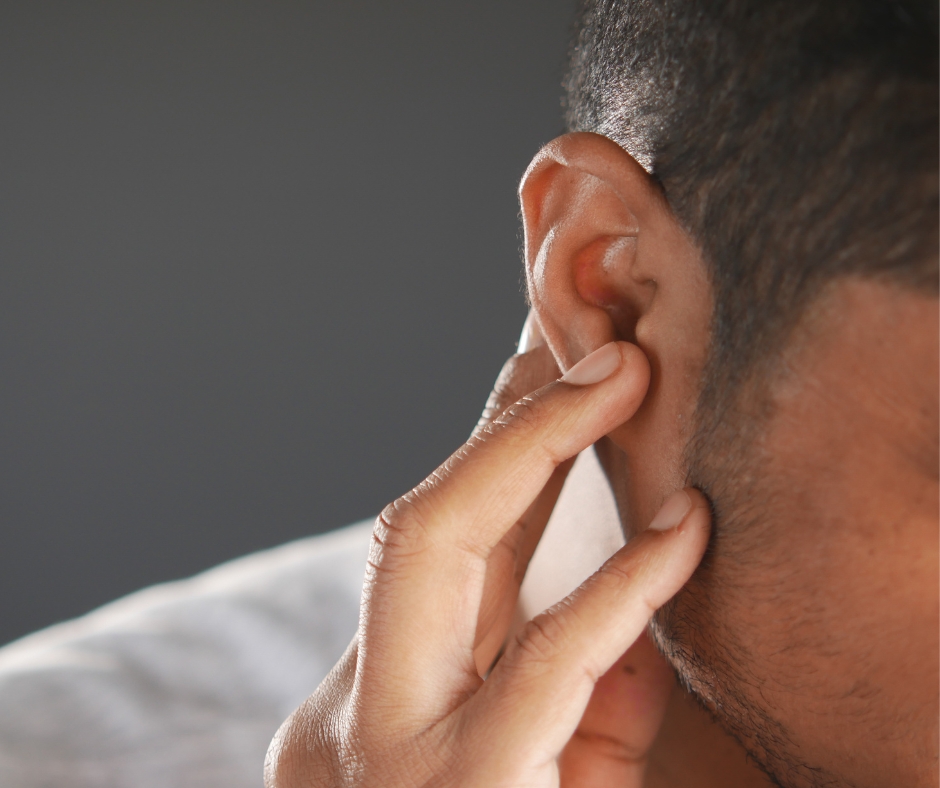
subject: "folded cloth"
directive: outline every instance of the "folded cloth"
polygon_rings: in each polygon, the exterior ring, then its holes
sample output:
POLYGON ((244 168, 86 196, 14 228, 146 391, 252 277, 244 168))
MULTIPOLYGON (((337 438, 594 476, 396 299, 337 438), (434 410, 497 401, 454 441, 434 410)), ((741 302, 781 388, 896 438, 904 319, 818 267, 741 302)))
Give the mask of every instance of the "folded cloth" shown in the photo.
POLYGON ((269 742, 280 723, 313 691, 347 647, 357 625, 361 589, 372 524, 365 522, 231 561, 192 578, 151 587, 107 605, 83 617, 45 629, 0 649, 0 785, 4 788, 149 788, 153 787, 260 788, 263 760, 269 742))

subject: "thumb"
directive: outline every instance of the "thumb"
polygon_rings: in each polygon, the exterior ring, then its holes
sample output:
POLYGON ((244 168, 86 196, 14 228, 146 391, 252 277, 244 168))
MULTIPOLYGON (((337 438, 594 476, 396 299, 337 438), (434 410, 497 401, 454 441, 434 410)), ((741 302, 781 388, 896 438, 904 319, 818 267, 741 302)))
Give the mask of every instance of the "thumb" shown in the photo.
POLYGON ((577 730, 561 754, 559 765, 562 788, 607 788, 614 785, 623 788, 638 788, 642 787, 648 753, 660 728, 674 683, 672 670, 644 633, 597 683, 577 730))

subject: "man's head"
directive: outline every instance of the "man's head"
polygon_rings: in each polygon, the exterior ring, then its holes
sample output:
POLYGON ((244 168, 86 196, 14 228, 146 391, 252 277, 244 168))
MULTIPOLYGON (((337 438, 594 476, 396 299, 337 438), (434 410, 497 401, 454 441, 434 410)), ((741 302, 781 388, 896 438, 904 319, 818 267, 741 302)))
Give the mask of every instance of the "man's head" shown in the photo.
POLYGON ((521 185, 530 297, 541 328, 563 369, 611 338, 635 340, 648 354, 654 374, 640 414, 598 446, 628 533, 643 527, 670 491, 688 482, 706 491, 715 509, 715 533, 709 553, 687 589, 659 616, 653 633, 685 682, 783 785, 929 785, 936 779, 937 701, 937 32, 933 8, 886 2, 597 0, 583 8, 566 86, 569 127, 574 133, 551 144, 535 159, 521 185))

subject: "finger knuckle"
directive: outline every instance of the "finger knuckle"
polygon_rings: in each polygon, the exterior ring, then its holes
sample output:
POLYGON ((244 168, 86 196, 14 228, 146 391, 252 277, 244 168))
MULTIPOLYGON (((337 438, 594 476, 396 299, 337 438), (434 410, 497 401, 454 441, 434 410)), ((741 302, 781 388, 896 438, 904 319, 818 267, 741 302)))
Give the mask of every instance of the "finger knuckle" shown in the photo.
POLYGON ((491 419, 484 421, 482 418, 468 440, 466 446, 471 449, 475 448, 493 438, 493 436, 501 432, 505 428, 503 424, 491 419))
POLYGON ((522 394, 516 382, 516 368, 515 359, 510 359, 497 380, 492 391, 489 396, 482 416, 478 425, 481 428, 492 422, 500 416, 508 405, 517 400, 522 394))
POLYGON ((567 640, 566 630, 560 617, 556 611, 547 611, 540 614, 528 622, 516 636, 515 649, 515 657, 518 662, 526 664, 534 663, 539 664, 548 662, 555 658, 564 648, 567 640))
POLYGON ((322 692, 318 690, 299 708, 288 719, 280 728, 271 743, 266 755, 264 767, 264 788, 305 788, 310 785, 339 787, 347 785, 344 753, 348 748, 348 744, 335 734, 339 726, 329 723, 336 716, 333 709, 323 708, 322 692))
POLYGON ((630 566, 616 561, 612 561, 602 568, 603 575, 607 577, 607 582, 615 586, 622 591, 625 591, 634 585, 636 581, 636 575, 634 569, 630 566))
POLYGON ((497 422, 511 424, 519 428, 535 428, 540 424, 546 400, 546 395, 542 390, 538 390, 525 396, 506 409, 503 415, 497 422))
POLYGON ((644 592, 643 572, 638 571, 635 561, 618 561, 615 557, 606 564, 597 574, 597 582, 604 584, 610 589, 609 593, 618 597, 632 599, 639 608, 644 609, 650 616, 655 612, 656 606, 651 603, 644 592))
POLYGON ((412 491, 385 507, 376 520, 373 531, 374 540, 380 548, 381 555, 392 554, 402 556, 421 551, 422 547, 426 543, 429 527, 427 508, 416 491, 412 491))
POLYGON ((592 755, 627 765, 643 765, 647 759, 647 748, 608 734, 595 732, 579 727, 573 737, 576 742, 590 749, 592 755))

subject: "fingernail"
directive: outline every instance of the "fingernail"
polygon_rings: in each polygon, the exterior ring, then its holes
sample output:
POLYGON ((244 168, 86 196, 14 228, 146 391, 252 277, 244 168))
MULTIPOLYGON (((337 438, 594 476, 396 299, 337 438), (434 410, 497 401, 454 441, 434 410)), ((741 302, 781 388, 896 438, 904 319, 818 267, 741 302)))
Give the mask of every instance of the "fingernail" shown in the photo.
POLYGON ((681 523, 692 508, 692 501, 689 495, 683 490, 679 490, 668 497, 648 527, 650 530, 665 531, 676 527, 681 523))
POLYGON ((522 354, 530 351, 543 343, 532 311, 530 311, 523 326, 517 349, 517 354, 522 354))
POLYGON ((599 382, 607 378, 620 367, 622 360, 620 349, 615 342, 610 342, 591 353, 574 365, 561 377, 561 381, 572 385, 583 386, 599 382))

